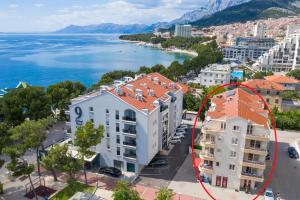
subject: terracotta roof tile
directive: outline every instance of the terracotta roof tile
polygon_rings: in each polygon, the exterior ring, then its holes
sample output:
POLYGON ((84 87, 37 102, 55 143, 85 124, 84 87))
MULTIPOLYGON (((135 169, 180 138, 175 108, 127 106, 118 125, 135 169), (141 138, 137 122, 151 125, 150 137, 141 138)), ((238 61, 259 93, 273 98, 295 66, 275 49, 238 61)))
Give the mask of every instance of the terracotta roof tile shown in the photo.
POLYGON ((281 85, 272 81, 261 79, 252 79, 254 80, 249 80, 242 83, 253 88, 257 90, 257 89, 272 90, 283 91, 284 89, 285 88, 281 85))
POLYGON ((266 76, 265 79, 271 81, 278 83, 285 83, 296 84, 300 82, 300 81, 292 77, 290 77, 282 75, 274 75, 270 76, 266 76))
POLYGON ((158 73, 150 73, 152 74, 145 75, 126 84, 120 85, 120 89, 122 90, 122 95, 117 94, 115 89, 110 90, 109 92, 114 95, 131 105, 138 109, 138 110, 147 109, 151 111, 155 109, 153 102, 159 99, 165 101, 170 97, 169 92, 176 92, 179 90, 185 91, 183 90, 181 85, 170 80, 158 73), (141 95, 141 99, 136 98, 139 92, 141 95))
POLYGON ((223 118, 240 117, 245 119, 250 120, 267 128, 268 119, 262 114, 266 112, 263 108, 263 104, 258 96, 250 94, 242 89, 238 88, 233 90, 222 93, 215 96, 212 100, 215 106, 214 110, 207 112, 207 116, 211 117, 212 119, 223 118))

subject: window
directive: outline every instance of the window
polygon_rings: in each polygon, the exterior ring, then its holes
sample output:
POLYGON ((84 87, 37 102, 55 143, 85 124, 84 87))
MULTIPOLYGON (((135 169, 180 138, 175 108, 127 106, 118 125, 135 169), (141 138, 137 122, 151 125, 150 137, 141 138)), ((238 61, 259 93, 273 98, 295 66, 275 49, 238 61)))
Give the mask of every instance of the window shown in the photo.
POLYGON ((235 165, 234 164, 230 164, 229 167, 230 170, 235 170, 235 165))
POLYGON ((269 103, 271 101, 267 98, 266 97, 266 102, 269 103))
POLYGON ((267 90, 267 94, 270 94, 270 92, 271 91, 267 90))
POLYGON ((277 95, 279 95, 281 93, 277 91, 276 94, 277 95))
POLYGON ((239 131, 239 126, 235 125, 233 127, 234 132, 235 131, 239 131))
POLYGON ((219 167, 220 163, 219 165, 219 162, 216 162, 216 166, 219 167))
POLYGON ((262 91, 258 90, 257 89, 257 93, 260 93, 262 91))
POLYGON ((226 129, 226 122, 221 122, 221 129, 224 130, 226 129))
POLYGON ((120 124, 118 123, 116 123, 116 132, 120 132, 120 124))
POLYGON ((238 138, 232 138, 232 144, 237 145, 238 143, 238 138))
POLYGON ((89 120, 93 123, 94 123, 94 119, 92 118, 89 120))
POLYGON ((116 137, 116 143, 119 144, 120 144, 120 136, 118 134, 116 137))
POLYGON ((230 157, 236 157, 236 152, 235 151, 231 151, 230 153, 230 157))
POLYGON ((89 111, 92 112, 94 111, 93 107, 89 107, 89 111))
POLYGON ((110 142, 111 141, 107 140, 107 149, 110 150, 110 142))
POLYGON ((119 112, 120 111, 116 110, 116 117, 115 115, 117 121, 118 119, 119 121, 119 112))
POLYGON ((279 100, 277 99, 275 99, 275 103, 278 104, 279 102, 279 100))
POLYGON ((249 124, 247 127, 247 134, 252 134, 253 129, 253 125, 249 124))
POLYGON ((109 120, 106 120, 106 125, 109 126, 109 120))
POLYGON ((109 110, 107 109, 106 108, 106 113, 109 114, 109 110))
POLYGON ((120 147, 117 147, 117 155, 120 155, 120 147))

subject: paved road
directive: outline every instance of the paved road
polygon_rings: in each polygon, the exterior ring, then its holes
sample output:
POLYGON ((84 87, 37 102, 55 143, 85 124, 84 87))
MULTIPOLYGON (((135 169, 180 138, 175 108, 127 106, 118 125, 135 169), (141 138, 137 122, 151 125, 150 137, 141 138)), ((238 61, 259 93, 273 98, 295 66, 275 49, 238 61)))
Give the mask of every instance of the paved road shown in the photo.
MULTIPOLYGON (((174 145, 170 145, 171 147, 169 151, 167 152, 163 152, 157 155, 156 157, 160 157, 167 158, 169 163, 169 165, 168 166, 159 168, 145 167, 142 171, 138 179, 137 178, 137 183, 143 185, 155 187, 167 187, 181 166, 189 152, 189 147, 191 144, 192 137, 191 133, 191 129, 188 129, 186 136, 182 142, 174 145)), ((196 131, 197 133, 200 131, 196 131)))
MULTIPOLYGON (((278 158, 276 167, 274 172, 273 177, 269 185, 273 190, 274 193, 279 192, 282 199, 291 200, 300 200, 300 160, 291 159, 288 156, 287 150, 288 146, 295 146, 295 142, 297 138, 300 138, 300 132, 277 131, 278 143, 278 154, 277 158, 278 158)), ((270 150, 271 154, 273 154, 275 145, 274 138, 275 137, 271 137, 272 141, 270 145, 270 150)), ((269 173, 270 168, 269 166, 265 173, 269 173)))

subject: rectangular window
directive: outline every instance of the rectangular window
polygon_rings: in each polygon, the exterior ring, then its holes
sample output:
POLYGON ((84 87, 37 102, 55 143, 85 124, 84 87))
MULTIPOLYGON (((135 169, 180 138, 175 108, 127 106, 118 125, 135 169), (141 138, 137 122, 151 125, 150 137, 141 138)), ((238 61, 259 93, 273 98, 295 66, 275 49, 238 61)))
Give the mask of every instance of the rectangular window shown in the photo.
POLYGON ((275 103, 278 104, 279 102, 279 100, 277 99, 275 99, 275 103))
POLYGON ((216 162, 216 166, 219 167, 220 166, 219 162, 216 162))
POLYGON ((236 152, 235 151, 231 151, 230 153, 230 157, 236 157, 236 152))
POLYGON ((226 122, 221 122, 221 129, 224 130, 226 129, 226 122))
POLYGON ((230 170, 235 170, 235 165, 234 164, 230 164, 229 167, 230 170))
POLYGON ((107 149, 110 150, 110 142, 108 138, 107 143, 107 149))
POLYGON ((118 135, 116 135, 116 143, 119 144, 120 144, 120 136, 118 135))
POLYGON ((92 112, 94 111, 93 107, 89 107, 89 111, 92 112))
POLYGON ((235 131, 239 131, 239 126, 235 125, 233 127, 234 132, 235 131))
POLYGON ((120 111, 116 110, 116 117, 115 115, 117 121, 118 119, 119 121, 119 112, 120 111))
POLYGON ((106 125, 109 126, 109 120, 106 120, 106 125))
POLYGON ((106 108, 106 113, 109 114, 109 110, 107 109, 106 108))
POLYGON ((120 147, 117 147, 117 155, 120 155, 120 147))
POLYGON ((232 138, 232 144, 237 145, 238 143, 238 138, 232 138))
POLYGON ((267 94, 270 94, 270 92, 271 91, 267 90, 267 94))
POLYGON ((120 132, 120 124, 118 123, 116 123, 116 132, 120 132))
POLYGON ((89 120, 93 123, 94 123, 94 119, 92 118, 89 120))
POLYGON ((253 125, 249 124, 247 127, 247 134, 252 134, 253 130, 253 125))

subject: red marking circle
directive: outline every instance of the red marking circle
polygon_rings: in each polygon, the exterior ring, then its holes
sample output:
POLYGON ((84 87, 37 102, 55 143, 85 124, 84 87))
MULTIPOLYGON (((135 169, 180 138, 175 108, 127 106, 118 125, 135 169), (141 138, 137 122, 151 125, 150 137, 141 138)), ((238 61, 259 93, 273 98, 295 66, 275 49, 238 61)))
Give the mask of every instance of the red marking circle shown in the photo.
POLYGON ((247 85, 239 83, 227 83, 229 84, 224 84, 215 89, 206 96, 201 105, 196 116, 192 130, 192 155, 193 167, 197 178, 205 192, 209 195, 211 199, 216 200, 216 199, 207 189, 202 182, 199 174, 198 167, 195 163, 194 146, 194 139, 196 123, 197 123, 199 116, 204 107, 204 106, 208 100, 209 99, 219 90, 227 86, 241 86, 246 88, 250 90, 261 99, 264 104, 265 108, 268 110, 270 119, 271 119, 271 126, 272 124, 274 130, 275 144, 275 150, 273 156, 273 162, 271 168, 271 170, 264 184, 262 189, 257 193, 253 200, 257 199, 260 195, 262 195, 270 182, 272 178, 272 176, 274 172, 277 160, 278 146, 277 135, 276 130, 276 126, 274 118, 269 108, 269 107, 263 97, 258 93, 257 93, 255 89, 247 85))

